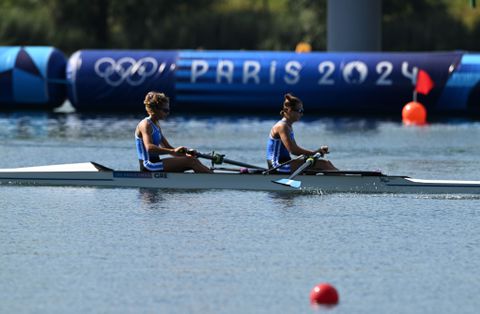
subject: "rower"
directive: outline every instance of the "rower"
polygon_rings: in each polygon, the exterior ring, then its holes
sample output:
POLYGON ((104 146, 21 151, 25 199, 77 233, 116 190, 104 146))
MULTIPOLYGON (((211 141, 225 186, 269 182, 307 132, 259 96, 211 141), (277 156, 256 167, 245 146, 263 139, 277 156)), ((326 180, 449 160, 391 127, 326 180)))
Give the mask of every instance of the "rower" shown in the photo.
POLYGON ((188 170, 192 170, 196 172, 211 173, 210 169, 204 165, 192 154, 184 153, 190 150, 183 146, 173 147, 162 133, 159 121, 164 119, 170 114, 170 109, 169 98, 162 93, 150 91, 146 96, 144 101, 145 109, 149 116, 140 121, 135 130, 135 137, 137 152, 141 171, 151 171, 182 172, 188 170), (160 159, 160 155, 165 155, 170 154, 172 158, 164 158, 160 159))
MULTIPOLYGON (((293 124, 301 119, 304 113, 303 104, 301 100, 289 93, 284 96, 284 102, 280 114, 283 118, 272 127, 267 144, 267 163, 269 168, 278 167, 275 171, 283 173, 289 173, 293 172, 305 162, 302 158, 291 159, 290 154, 297 155, 312 156, 319 152, 322 156, 329 153, 328 146, 322 146, 316 150, 309 150, 301 147, 296 143, 293 130, 293 124)), ((317 159, 309 169, 315 171, 338 170, 329 160, 323 159, 317 159)))

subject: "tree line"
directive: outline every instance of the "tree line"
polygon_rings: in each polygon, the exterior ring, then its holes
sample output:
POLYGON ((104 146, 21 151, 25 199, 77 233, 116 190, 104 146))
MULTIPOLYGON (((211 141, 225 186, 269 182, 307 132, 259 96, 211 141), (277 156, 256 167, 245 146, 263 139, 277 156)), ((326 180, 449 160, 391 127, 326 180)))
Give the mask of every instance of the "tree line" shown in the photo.
MULTIPOLYGON (((293 50, 299 41, 309 42, 314 50, 326 50, 326 22, 327 0, 0 0, 0 46, 13 45, 52 45, 67 53, 82 49, 94 48, 117 49, 200 49, 293 50)), ((478 9, 470 8, 468 0, 383 0, 382 5, 382 50, 388 51, 479 50, 480 41, 475 40, 480 34, 480 21, 478 9)))

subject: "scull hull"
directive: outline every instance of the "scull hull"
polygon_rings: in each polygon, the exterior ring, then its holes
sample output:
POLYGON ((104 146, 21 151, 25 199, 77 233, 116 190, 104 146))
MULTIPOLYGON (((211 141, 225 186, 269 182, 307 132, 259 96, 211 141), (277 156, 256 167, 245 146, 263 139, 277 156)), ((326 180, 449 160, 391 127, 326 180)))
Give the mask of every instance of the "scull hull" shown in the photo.
MULTIPOLYGON (((115 171, 93 163, 76 164, 12 169, 0 169, 0 185, 74 186, 138 188, 195 190, 218 189, 268 191, 297 192, 300 190, 272 182, 287 177, 279 174, 271 175, 231 173, 200 174, 196 173, 156 173, 132 171, 115 171)), ((480 181, 430 180, 424 180, 398 176, 390 176, 368 172, 347 172, 342 175, 302 175, 294 178, 302 182, 301 191, 317 191, 323 193, 349 192, 356 193, 404 193, 427 194, 480 194, 480 181)))

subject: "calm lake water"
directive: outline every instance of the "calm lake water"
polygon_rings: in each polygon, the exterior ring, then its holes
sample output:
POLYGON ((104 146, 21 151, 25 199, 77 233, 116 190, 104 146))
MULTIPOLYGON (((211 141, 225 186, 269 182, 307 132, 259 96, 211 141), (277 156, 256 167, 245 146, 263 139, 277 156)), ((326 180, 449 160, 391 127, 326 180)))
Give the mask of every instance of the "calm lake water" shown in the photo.
MULTIPOLYGON (((0 186, 0 313, 400 313, 477 313, 480 308, 480 198, 472 196, 373 195, 345 194, 314 195, 310 194, 288 195, 264 192, 226 191, 173 191, 58 187, 0 186), (340 304, 332 308, 312 308, 309 303, 309 291, 320 282, 330 282, 339 290, 340 304)), ((464 121, 439 122, 423 127, 404 127, 397 121, 350 118, 312 118, 294 125, 298 144, 312 149, 328 143, 331 150, 329 157, 340 169, 375 170, 421 178, 480 180, 479 155, 480 123, 464 121)), ((143 116, 61 115, 33 113, 2 113, 0 117, 0 168, 93 161, 115 169, 134 170, 138 167, 133 138, 134 127, 143 116)), ((161 125, 172 145, 186 145, 204 152, 215 151, 226 154, 228 158, 261 165, 265 165, 265 146, 269 130, 276 118, 173 117, 161 125)))

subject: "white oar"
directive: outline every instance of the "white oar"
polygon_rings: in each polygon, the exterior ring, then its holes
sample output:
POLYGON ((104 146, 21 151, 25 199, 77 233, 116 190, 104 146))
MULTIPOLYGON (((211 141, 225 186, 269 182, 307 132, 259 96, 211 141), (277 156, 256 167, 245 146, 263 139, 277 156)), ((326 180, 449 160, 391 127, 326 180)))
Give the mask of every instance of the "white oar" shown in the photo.
POLYGON ((294 161, 298 160, 305 157, 304 155, 300 155, 294 159, 291 159, 274 167, 267 170, 262 173, 263 174, 265 175, 278 169, 293 162, 294 161))
POLYGON ((294 173, 287 178, 286 178, 273 181, 271 182, 292 187, 298 189, 301 187, 301 181, 293 180, 296 176, 300 174, 309 167, 313 165, 317 159, 321 157, 322 156, 318 151, 317 153, 310 157, 308 157, 304 164, 299 167, 294 173))

